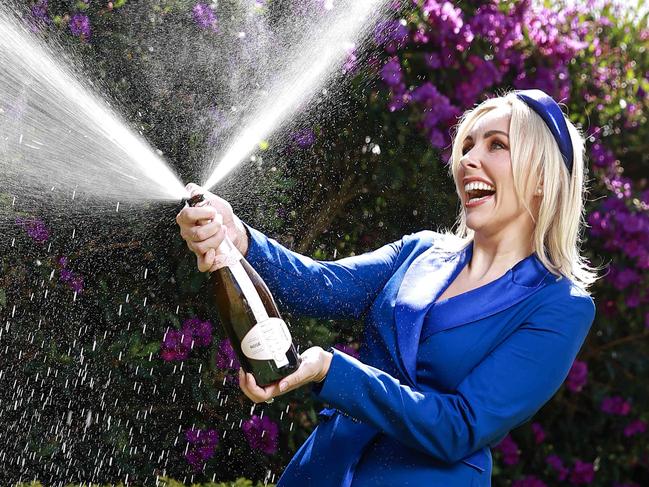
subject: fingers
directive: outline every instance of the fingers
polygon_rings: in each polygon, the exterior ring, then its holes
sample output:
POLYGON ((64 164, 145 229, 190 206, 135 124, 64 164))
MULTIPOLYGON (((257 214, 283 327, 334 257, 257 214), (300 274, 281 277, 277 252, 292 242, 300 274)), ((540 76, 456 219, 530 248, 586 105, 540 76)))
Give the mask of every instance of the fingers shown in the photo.
POLYGON ((210 270, 214 264, 216 256, 216 253, 214 249, 210 249, 206 254, 198 253, 196 254, 197 260, 197 266, 200 272, 206 272, 210 270))
POLYGON ((263 388, 257 385, 253 375, 249 373, 245 373, 240 369, 239 379, 240 387, 246 396, 254 402, 258 403, 286 393, 312 382, 317 375, 320 366, 319 361, 318 347, 313 347, 301 355, 302 361, 298 370, 277 382, 263 388))
POLYGON ((200 186, 194 183, 190 183, 185 186, 185 188, 189 193, 191 198, 197 194, 202 194, 206 193, 206 190, 205 190, 200 186))
POLYGON ((239 384, 242 391, 249 399, 256 403, 259 403, 270 399, 279 394, 279 392, 277 384, 273 384, 263 388, 257 385, 253 375, 249 373, 245 373, 241 368, 239 371, 239 384))
POLYGON ((309 372, 308 368, 301 365, 294 373, 281 379, 278 385, 278 388, 281 394, 289 392, 311 382, 312 380, 311 374, 309 372))
POLYGON ((181 228, 186 227, 190 227, 195 225, 202 220, 213 220, 217 217, 218 213, 217 209, 210 205, 205 205, 201 206, 191 207, 186 206, 177 214, 176 219, 177 223, 181 228))

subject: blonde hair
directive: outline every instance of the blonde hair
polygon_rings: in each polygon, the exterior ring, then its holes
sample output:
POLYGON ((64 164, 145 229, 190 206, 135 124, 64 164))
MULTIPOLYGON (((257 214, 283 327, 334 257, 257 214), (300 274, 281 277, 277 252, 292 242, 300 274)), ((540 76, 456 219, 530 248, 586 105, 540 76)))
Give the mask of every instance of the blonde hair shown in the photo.
MULTIPOLYGON (((478 119, 494 109, 506 107, 511 110, 509 134, 514 186, 520 202, 534 218, 527 202, 540 182, 544 188, 532 238, 533 249, 539 259, 548 270, 558 276, 565 276, 586 290, 597 278, 596 272, 581 255, 580 248, 584 215, 583 202, 585 191, 584 139, 579 130, 566 118, 567 124, 572 142, 574 155, 572 175, 567 169, 557 144, 542 118, 517 97, 513 92, 500 97, 489 99, 464 114, 459 121, 452 145, 451 171, 459 195, 460 191, 458 178, 463 142, 478 119)), ((465 212, 460 210, 454 234, 468 242, 473 239, 473 231, 466 226, 465 212)))

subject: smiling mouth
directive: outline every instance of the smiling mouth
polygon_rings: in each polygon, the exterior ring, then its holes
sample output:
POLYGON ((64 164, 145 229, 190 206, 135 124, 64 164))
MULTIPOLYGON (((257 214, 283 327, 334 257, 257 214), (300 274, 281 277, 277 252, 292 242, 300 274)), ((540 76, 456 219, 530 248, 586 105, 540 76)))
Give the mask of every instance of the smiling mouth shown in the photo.
POLYGON ((475 190, 467 193, 468 200, 467 203, 474 203, 485 200, 495 194, 495 191, 483 190, 475 190))

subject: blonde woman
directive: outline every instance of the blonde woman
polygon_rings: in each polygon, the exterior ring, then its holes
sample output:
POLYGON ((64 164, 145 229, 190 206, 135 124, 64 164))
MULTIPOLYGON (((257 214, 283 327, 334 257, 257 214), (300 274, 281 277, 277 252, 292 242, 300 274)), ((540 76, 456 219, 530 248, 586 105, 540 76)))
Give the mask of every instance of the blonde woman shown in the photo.
MULTIPOLYGON (((280 479, 279 486, 490 486, 492 462, 490 450, 511 430, 529 420, 554 394, 565 378, 591 326, 595 307, 586 290, 596 277, 579 254, 579 239, 582 211, 584 161, 582 137, 550 96, 538 90, 525 90, 488 100, 463 115, 453 142, 451 167, 461 205, 457 235, 421 231, 369 253, 332 262, 316 261, 290 251, 238 220, 227 202, 207 192, 208 205, 183 209, 176 218, 189 248, 197 254, 199 270, 210 271, 215 261, 215 250, 226 232, 266 281, 281 305, 294 313, 325 318, 363 318, 365 325, 360 361, 336 350, 313 347, 304 352, 299 370, 279 383, 261 389, 250 374, 240 372, 240 387, 252 401, 261 402, 313 382, 313 393, 330 406, 320 412, 321 422, 294 457, 280 479)), ((190 186, 192 193, 204 192, 197 186, 190 186)))

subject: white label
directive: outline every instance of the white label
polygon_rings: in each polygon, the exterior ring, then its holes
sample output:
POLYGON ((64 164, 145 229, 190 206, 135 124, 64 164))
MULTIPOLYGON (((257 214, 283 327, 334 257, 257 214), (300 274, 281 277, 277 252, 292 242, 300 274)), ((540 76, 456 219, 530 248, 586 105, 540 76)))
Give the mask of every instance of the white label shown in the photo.
POLYGON ((278 368, 282 367, 289 364, 286 354, 290 347, 292 342, 290 333, 287 326, 283 320, 278 318, 271 317, 266 320, 259 322, 246 334, 241 343, 241 347, 242 351, 248 358, 256 360, 273 360, 278 368))

